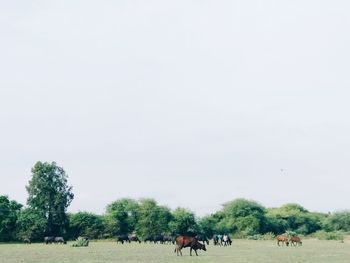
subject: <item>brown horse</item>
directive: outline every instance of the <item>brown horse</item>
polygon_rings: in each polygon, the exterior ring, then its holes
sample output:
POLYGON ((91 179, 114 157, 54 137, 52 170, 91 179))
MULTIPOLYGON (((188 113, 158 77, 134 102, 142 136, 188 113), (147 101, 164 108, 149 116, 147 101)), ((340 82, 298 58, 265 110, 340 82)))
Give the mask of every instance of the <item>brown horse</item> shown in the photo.
POLYGON ((177 252, 177 255, 182 255, 181 249, 183 248, 190 247, 190 256, 192 256, 192 250, 194 250, 196 254, 196 256, 198 256, 197 251, 199 249, 206 251, 206 249, 205 245, 200 243, 197 239, 193 237, 179 236, 178 236, 175 241, 176 241, 176 247, 174 252, 177 252))
POLYGON ((280 242, 282 242, 282 245, 286 244, 287 247, 289 245, 289 241, 287 237, 283 235, 279 235, 276 237, 278 246, 280 246, 280 242))
POLYGON ((291 245, 295 246, 297 245, 301 246, 302 245, 302 241, 301 240, 298 236, 295 236, 290 238, 291 245))

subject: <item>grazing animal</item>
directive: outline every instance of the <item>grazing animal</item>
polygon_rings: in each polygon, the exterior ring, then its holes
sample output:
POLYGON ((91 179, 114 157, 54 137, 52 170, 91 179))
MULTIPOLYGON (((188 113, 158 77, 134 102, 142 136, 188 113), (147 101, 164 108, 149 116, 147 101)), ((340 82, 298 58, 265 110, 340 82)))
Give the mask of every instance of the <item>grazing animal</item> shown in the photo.
POLYGON ((282 245, 286 244, 286 246, 289 246, 289 241, 287 237, 283 235, 279 235, 276 237, 278 246, 280 246, 280 242, 282 242, 282 245))
POLYGON ((158 242, 161 244, 165 243, 164 242, 164 236, 162 235, 156 235, 153 237, 153 241, 156 245, 158 242))
POLYGON ((202 241, 202 242, 207 244, 208 245, 209 245, 209 241, 207 237, 204 235, 196 235, 195 237, 198 241, 202 241))
POLYGON ((48 236, 44 237, 44 240, 45 244, 52 244, 54 241, 55 237, 51 236, 48 236))
POLYGON ((135 235, 130 235, 129 237, 128 235, 128 240, 130 244, 131 242, 132 241, 136 242, 141 243, 141 240, 135 235))
POLYGON ((163 243, 166 244, 175 244, 175 238, 170 236, 164 236, 163 239, 163 243))
POLYGON ((295 246, 297 245, 301 246, 302 244, 302 243, 301 239, 297 236, 294 236, 290 238, 291 245, 295 246))
POLYGON ((194 250, 196 254, 196 256, 198 256, 197 251, 198 249, 206 251, 206 249, 205 245, 200 243, 197 239, 193 237, 179 236, 176 239, 176 247, 174 251, 175 252, 179 255, 179 252, 182 257, 182 251, 181 253, 182 248, 190 247, 190 256, 192 256, 192 250, 194 250))
POLYGON ((223 245, 226 246, 233 244, 232 243, 232 241, 230 237, 226 234, 224 235, 223 236, 223 245))
POLYGON ((130 238, 126 235, 119 235, 119 237, 118 235, 116 239, 117 243, 121 242, 120 243, 124 244, 124 242, 130 242, 129 239, 130 238))
POLYGON ((219 245, 219 246, 223 245, 223 235, 219 234, 217 234, 213 236, 213 241, 214 245, 217 245, 215 246, 219 245))
POLYGON ((54 243, 65 244, 67 243, 64 239, 63 237, 55 237, 54 239, 54 243))
POLYGON ((144 238, 144 241, 145 243, 150 242, 150 243, 153 242, 153 237, 151 236, 146 236, 148 237, 144 238))
POLYGON ((217 235, 213 235, 213 236, 212 240, 213 238, 213 244, 214 246, 219 245, 218 242, 218 236, 217 235))

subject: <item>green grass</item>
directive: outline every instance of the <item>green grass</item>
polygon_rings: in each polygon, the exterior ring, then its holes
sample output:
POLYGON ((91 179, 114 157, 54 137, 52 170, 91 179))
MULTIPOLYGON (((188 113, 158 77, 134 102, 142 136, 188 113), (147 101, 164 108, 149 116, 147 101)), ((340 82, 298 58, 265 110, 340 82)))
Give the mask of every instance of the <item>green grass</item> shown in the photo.
POLYGON ((56 245, 34 244, 29 245, 21 244, 4 244, 0 245, 0 262, 3 263, 72 263, 99 263, 124 262, 128 263, 141 262, 199 262, 203 263, 207 262, 244 263, 248 262, 255 263, 282 263, 302 263, 306 262, 325 263, 350 263, 350 243, 347 239, 344 243, 337 241, 304 240, 302 247, 278 247, 274 241, 234 240, 232 247, 215 247, 211 245, 207 246, 207 251, 199 251, 199 256, 189 256, 189 248, 183 249, 183 257, 177 256, 174 252, 174 245, 132 244, 117 244, 114 242, 91 242, 89 247, 74 248, 69 245, 56 245))

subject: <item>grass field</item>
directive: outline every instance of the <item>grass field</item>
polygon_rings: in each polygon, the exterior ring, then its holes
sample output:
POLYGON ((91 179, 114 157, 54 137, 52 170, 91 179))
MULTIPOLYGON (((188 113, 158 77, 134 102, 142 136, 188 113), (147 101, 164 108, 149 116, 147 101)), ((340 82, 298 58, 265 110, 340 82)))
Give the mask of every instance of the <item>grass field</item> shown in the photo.
POLYGON ((231 262, 240 263, 272 263, 276 262, 291 263, 311 262, 318 263, 350 263, 350 242, 341 243, 337 241, 304 240, 303 247, 278 247, 274 241, 266 241, 234 240, 233 246, 227 247, 215 247, 211 245, 207 246, 207 251, 199 251, 199 256, 189 256, 189 248, 183 249, 183 257, 177 256, 174 252, 174 245, 132 244, 117 245, 115 242, 90 242, 90 247, 78 248, 74 248, 69 245, 55 245, 33 244, 29 245, 19 244, 0 244, 0 263, 39 263, 43 262, 48 263, 97 263, 124 262, 128 263, 141 262, 199 262, 203 263, 208 262, 218 263, 223 262, 227 263, 231 262))

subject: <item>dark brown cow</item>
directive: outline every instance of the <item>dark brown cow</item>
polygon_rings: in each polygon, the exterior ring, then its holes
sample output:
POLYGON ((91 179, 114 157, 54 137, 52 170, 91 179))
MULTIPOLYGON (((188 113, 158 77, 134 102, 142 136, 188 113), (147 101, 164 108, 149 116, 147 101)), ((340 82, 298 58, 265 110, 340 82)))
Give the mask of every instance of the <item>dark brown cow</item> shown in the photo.
POLYGON ((132 241, 136 242, 141 243, 141 240, 135 235, 130 235, 128 236, 129 242, 130 244, 132 241))
POLYGON ((291 245, 297 246, 296 245, 302 246, 300 245, 302 245, 302 241, 301 240, 298 236, 295 236, 290 238, 291 245))
POLYGON ((282 242, 282 245, 286 244, 287 247, 289 245, 289 241, 287 237, 282 235, 279 235, 276 237, 278 246, 280 246, 280 242, 282 242))
POLYGON ((197 239, 193 237, 179 236, 178 236, 175 241, 176 241, 176 247, 174 252, 177 252, 177 255, 182 255, 181 249, 183 248, 190 247, 190 256, 192 256, 192 250, 194 250, 196 254, 196 256, 198 256, 197 251, 199 249, 206 251, 206 249, 205 245, 200 243, 197 239))

